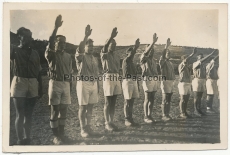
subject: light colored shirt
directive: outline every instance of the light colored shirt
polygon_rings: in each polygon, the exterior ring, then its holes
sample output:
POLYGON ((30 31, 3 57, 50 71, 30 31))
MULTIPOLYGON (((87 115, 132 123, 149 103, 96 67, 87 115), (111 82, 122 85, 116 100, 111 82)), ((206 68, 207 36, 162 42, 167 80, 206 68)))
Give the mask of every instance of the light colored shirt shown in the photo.
POLYGON ((38 52, 30 48, 26 49, 21 47, 16 47, 18 46, 11 45, 10 52, 11 65, 12 65, 11 67, 13 75, 16 76, 26 78, 38 78, 39 72, 41 69, 40 62, 40 58, 38 52))
POLYGON ((184 61, 178 66, 179 76, 179 81, 182 82, 190 83, 191 81, 191 75, 190 71, 191 71, 188 64, 187 65, 184 61))
POLYGON ((154 57, 150 58, 150 57, 145 55, 145 53, 143 53, 140 58, 140 60, 142 71, 142 76, 153 76, 151 77, 156 76, 158 76, 157 66, 156 61, 152 58, 154 57))
POLYGON ((206 77, 206 71, 205 64, 203 63, 199 60, 193 63, 193 70, 194 78, 205 79, 206 77))
POLYGON ((97 79, 99 75, 98 63, 96 58, 91 54, 84 53, 84 51, 80 51, 80 49, 78 48, 75 55, 75 58, 78 71, 78 75, 81 76, 83 75, 84 77, 85 78, 81 80, 86 80, 88 79, 85 79, 89 77, 91 81, 96 80, 97 80, 97 79))
POLYGON ((118 73, 119 75, 120 63, 120 59, 118 55, 114 52, 104 52, 104 49, 102 49, 101 53, 101 57, 102 67, 105 73, 118 73))
POLYGON ((47 48, 46 52, 45 50, 45 58, 47 59, 49 67, 48 76, 52 79, 58 81, 70 81, 71 79, 70 77, 69 79, 67 78, 65 79, 64 77, 68 75, 71 76, 72 72, 72 60, 71 55, 65 52, 56 52, 50 49, 50 48, 47 48))
POLYGON ((214 60, 211 60, 210 64, 209 62, 208 65, 206 67, 206 73, 207 79, 211 79, 215 80, 219 79, 218 74, 218 67, 219 67, 215 62, 214 60))
POLYGON ((159 62, 160 67, 162 76, 165 76, 166 78, 166 80, 175 80, 174 66, 173 65, 168 59, 164 59, 161 55, 159 62))

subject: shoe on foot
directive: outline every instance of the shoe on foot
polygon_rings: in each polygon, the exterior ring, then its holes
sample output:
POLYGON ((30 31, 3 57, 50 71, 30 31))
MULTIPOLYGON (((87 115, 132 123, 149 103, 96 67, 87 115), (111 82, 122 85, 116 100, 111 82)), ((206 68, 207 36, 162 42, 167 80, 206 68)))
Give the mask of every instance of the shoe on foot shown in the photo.
POLYGON ((133 125, 132 124, 130 120, 129 119, 125 119, 125 126, 129 127, 133 125))
POLYGON ((144 120, 144 122, 149 124, 154 122, 148 117, 145 117, 144 120))
POLYGON ((89 124, 88 126, 87 124, 86 129, 86 130, 89 134, 90 135, 94 135, 94 132, 89 124))
POLYGON ((114 131, 114 128, 108 123, 105 124, 105 129, 109 131, 114 131))
POLYGON ((82 130, 81 131, 81 137, 85 138, 89 137, 89 133, 84 129, 82 130))
POLYGON ((179 118, 186 119, 188 117, 184 114, 186 113, 181 113, 179 116, 179 118))
POLYGON ((199 109, 198 112, 202 115, 200 116, 205 116, 205 113, 203 112, 199 109))
POLYGON ((157 122, 152 116, 148 116, 148 118, 152 120, 152 122, 157 122))
POLYGON ((63 135, 61 136, 60 137, 61 141, 66 144, 69 144, 73 142, 73 140, 68 137, 64 135, 63 135))
POLYGON ((210 108, 211 109, 207 109, 206 113, 210 114, 214 114, 216 112, 214 110, 210 108))
POLYGON ((196 110, 194 112, 194 116, 195 115, 199 117, 203 116, 196 110))
POLYGON ((63 144, 63 143, 60 137, 55 136, 53 140, 54 145, 59 145, 63 144))
POLYGON ((188 118, 192 118, 186 111, 185 114, 187 117, 188 118))
POLYGON ((164 116, 162 118, 163 121, 167 121, 171 120, 170 117, 164 116))

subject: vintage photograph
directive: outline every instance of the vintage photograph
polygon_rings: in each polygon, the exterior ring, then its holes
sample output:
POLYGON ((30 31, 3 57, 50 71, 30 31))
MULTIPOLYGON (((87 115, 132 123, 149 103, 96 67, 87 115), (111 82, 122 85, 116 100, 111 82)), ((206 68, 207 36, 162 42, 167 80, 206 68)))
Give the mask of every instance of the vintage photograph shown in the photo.
MULTIPOLYGON (((212 143, 213 148, 227 148, 227 142, 227 125, 227 54, 227 36, 227 23, 223 25, 227 19, 227 4, 221 4, 123 4, 54 4, 27 4, 21 3, 16 6, 11 3, 4 6, 5 17, 4 26, 4 36, 6 36, 3 53, 3 66, 7 66, 4 77, 8 81, 3 89, 6 95, 4 103, 5 114, 3 120, 9 125, 3 128, 3 142, 10 152, 10 148, 25 151, 25 147, 31 147, 30 152, 38 152, 42 150, 31 150, 37 146, 63 146, 63 148, 73 146, 87 146, 92 147, 89 151, 99 151, 94 147, 99 146, 102 151, 104 145, 126 145, 135 150, 136 146, 146 144, 148 150, 154 150, 154 145, 169 146, 166 144, 175 144, 175 149, 185 149, 178 146, 185 143, 188 150, 195 149, 190 146, 198 144, 207 146, 212 143)), ((109 151, 114 151, 114 149, 105 148, 109 151)), ((138 150, 142 150, 140 146, 138 150)))

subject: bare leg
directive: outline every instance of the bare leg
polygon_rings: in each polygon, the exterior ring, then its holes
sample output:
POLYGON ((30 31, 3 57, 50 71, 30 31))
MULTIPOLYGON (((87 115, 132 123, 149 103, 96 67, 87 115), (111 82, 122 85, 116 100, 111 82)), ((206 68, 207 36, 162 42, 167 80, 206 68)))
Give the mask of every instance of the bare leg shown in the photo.
POLYGON ((151 92, 144 92, 145 94, 145 98, 143 106, 145 119, 147 116, 148 118, 148 112, 149 114, 148 110, 148 106, 151 99, 151 94, 150 96, 151 92))
POLYGON ((87 117, 87 125, 90 126, 91 122, 92 114, 93 108, 93 104, 88 104, 87 107, 87 115, 86 113, 87 117))
POLYGON ((110 118, 110 122, 113 122, 115 111, 115 107, 116 103, 117 95, 113 95, 115 96, 112 96, 111 103, 112 103, 110 107, 110 113, 109 111, 110 118))
POLYGON ((89 105, 79 105, 79 115, 80 125, 82 132, 85 128, 86 124, 85 122, 86 118, 86 114, 87 106, 89 105))
POLYGON ((111 101, 112 97, 110 96, 105 96, 104 112, 105 124, 108 124, 109 122, 109 116, 111 101))
POLYGON ((51 111, 50 122, 50 126, 52 130, 55 137, 59 137, 58 127, 59 125, 58 119, 59 111, 59 105, 51 105, 51 111))
POLYGON ((18 142, 16 143, 20 144, 22 143, 23 137, 23 124, 25 113, 25 106, 26 98, 13 98, 13 101, 15 106, 16 112, 15 127, 18 140, 18 142))
POLYGON ((148 117, 152 118, 152 114, 154 102, 155 95, 156 91, 154 91, 150 93, 150 95, 148 107, 148 117))

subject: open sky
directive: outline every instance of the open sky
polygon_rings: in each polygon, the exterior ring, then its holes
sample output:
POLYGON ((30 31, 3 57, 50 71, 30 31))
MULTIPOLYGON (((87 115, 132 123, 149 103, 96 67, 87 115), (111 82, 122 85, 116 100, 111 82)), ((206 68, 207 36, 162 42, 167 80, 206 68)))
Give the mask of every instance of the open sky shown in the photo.
POLYGON ((100 9, 96 10, 83 9, 81 10, 17 10, 11 11, 11 25, 10 30, 15 33, 19 27, 24 27, 28 28, 32 31, 34 40, 35 39, 49 40, 48 39, 54 27, 54 22, 57 15, 61 14, 64 22, 61 28, 59 28, 58 33, 66 36, 68 42, 78 45, 84 36, 84 30, 87 24, 90 24, 93 30, 91 37, 94 41, 94 45, 103 45, 110 35, 113 28, 118 27, 118 34, 116 38, 117 45, 130 45, 134 44, 136 39, 139 38, 142 44, 151 43, 153 33, 157 33, 159 38, 157 44, 165 44, 167 37, 171 39, 173 45, 192 46, 205 47, 218 48, 218 10, 158 10, 154 9, 150 10, 146 10, 142 9, 138 10, 104 10, 100 9))

